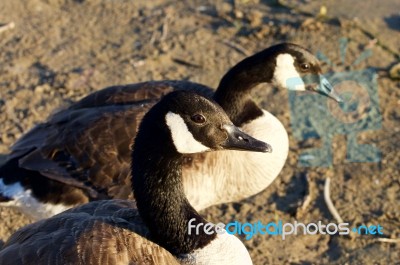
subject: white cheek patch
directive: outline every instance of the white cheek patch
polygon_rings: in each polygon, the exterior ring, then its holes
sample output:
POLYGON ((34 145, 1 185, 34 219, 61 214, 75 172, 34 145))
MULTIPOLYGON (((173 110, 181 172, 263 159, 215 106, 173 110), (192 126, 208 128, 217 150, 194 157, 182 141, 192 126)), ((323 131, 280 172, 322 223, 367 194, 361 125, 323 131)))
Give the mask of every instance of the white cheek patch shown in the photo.
POLYGON ((276 67, 274 73, 274 79, 277 84, 282 87, 290 90, 305 91, 305 86, 304 82, 300 76, 294 65, 294 59, 292 55, 288 54, 279 54, 276 59, 276 67))
POLYGON ((191 132, 189 131, 187 126, 181 116, 172 112, 168 112, 166 116, 166 122, 171 132, 173 142, 178 152, 184 154, 197 153, 206 151, 210 149, 202 144, 194 138, 191 132))

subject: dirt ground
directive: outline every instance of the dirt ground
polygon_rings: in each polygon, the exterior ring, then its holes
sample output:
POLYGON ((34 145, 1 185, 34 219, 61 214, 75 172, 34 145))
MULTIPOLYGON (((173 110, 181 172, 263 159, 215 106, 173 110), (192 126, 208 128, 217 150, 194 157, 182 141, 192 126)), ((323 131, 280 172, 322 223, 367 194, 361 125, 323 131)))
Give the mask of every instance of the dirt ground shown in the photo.
MULTIPOLYGON (((299 167, 299 154, 308 148, 322 145, 320 139, 297 140, 293 136, 293 129, 290 124, 290 108, 288 92, 264 85, 257 89, 256 96, 264 107, 282 121, 290 134, 290 152, 286 165, 278 178, 263 192, 244 201, 210 208, 203 213, 210 221, 227 223, 233 220, 245 222, 274 221, 311 223, 320 220, 325 223, 336 222, 325 202, 323 194, 326 177, 331 179, 330 196, 342 219, 352 225, 381 225, 384 229, 383 236, 363 235, 342 236, 336 235, 294 235, 282 240, 279 236, 256 235, 250 240, 241 237, 252 257, 254 264, 400 264, 400 242, 382 242, 382 238, 399 239, 400 232, 400 82, 389 78, 389 68, 399 62, 400 21, 398 8, 386 23, 389 37, 379 38, 380 29, 368 32, 360 21, 331 13, 329 3, 327 13, 316 1, 299 1, 293 6, 286 2, 253 0, 219 1, 204 0, 180 1, 109 0, 105 1, 83 0, 0 0, 0 25, 12 24, 0 31, 0 152, 3 160, 9 148, 23 133, 57 109, 93 91, 112 85, 164 79, 185 79, 216 87, 224 72, 245 57, 278 42, 287 41, 298 43, 316 52, 320 51, 338 66, 334 68, 325 65, 324 71, 345 71, 367 47, 372 50, 372 56, 356 65, 355 69, 373 68, 378 74, 379 109, 382 120, 380 128, 359 133, 357 138, 360 143, 373 143, 381 152, 380 161, 367 163, 346 162, 346 136, 337 135, 332 140, 333 164, 328 167, 299 167), (341 63, 338 43, 342 37, 349 40, 345 63, 341 63), (309 2, 314 7, 307 9, 309 2), (378 42, 372 41, 377 36, 378 42)), ((0 240, 6 240, 12 232, 30 221, 12 209, 0 208, 0 240)))

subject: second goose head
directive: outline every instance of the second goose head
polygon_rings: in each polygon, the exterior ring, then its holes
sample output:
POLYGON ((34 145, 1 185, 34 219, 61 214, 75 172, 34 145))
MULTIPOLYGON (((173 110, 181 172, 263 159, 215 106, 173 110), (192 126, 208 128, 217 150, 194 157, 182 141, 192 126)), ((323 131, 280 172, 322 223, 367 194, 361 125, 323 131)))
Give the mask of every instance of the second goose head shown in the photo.
POLYGON ((262 115, 261 110, 253 103, 251 103, 249 91, 261 83, 270 83, 289 90, 308 91, 313 91, 333 99, 338 102, 343 101, 332 86, 322 74, 321 64, 317 58, 309 51, 303 47, 292 43, 281 43, 265 49, 255 54, 244 59, 228 71, 221 80, 214 96, 215 100, 219 103, 228 114, 234 124, 240 126, 258 116, 262 115))
POLYGON ((277 84, 290 90, 306 91, 314 91, 331 98, 338 102, 343 101, 337 93, 327 79, 323 76, 319 60, 310 52, 302 47, 294 44, 287 43, 280 45, 274 46, 276 49, 276 57, 275 61, 276 65, 274 70, 273 79, 277 84))

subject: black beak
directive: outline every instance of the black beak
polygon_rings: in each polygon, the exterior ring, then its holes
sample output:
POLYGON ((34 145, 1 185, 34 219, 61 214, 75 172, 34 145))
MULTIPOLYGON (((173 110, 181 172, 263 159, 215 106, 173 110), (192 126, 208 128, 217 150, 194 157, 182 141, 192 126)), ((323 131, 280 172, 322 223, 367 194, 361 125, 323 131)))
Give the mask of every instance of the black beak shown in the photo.
POLYGON ((341 102, 343 102, 343 100, 339 95, 334 89, 332 85, 329 82, 323 75, 319 75, 320 83, 320 84, 316 91, 321 94, 329 97, 340 103, 341 102))
POLYGON ((226 149, 237 150, 249 151, 262 152, 272 152, 272 147, 268 144, 264 142, 258 140, 246 134, 233 125, 223 125, 223 129, 227 131, 228 137, 222 145, 222 147, 226 149))

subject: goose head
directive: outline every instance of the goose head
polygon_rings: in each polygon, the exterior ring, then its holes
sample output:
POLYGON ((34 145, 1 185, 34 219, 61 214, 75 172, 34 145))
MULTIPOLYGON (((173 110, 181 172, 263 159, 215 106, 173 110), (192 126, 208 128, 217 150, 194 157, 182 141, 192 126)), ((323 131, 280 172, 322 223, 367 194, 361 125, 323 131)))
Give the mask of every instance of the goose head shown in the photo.
POLYGON ((339 102, 343 101, 327 79, 323 76, 319 60, 310 52, 306 49, 298 45, 285 43, 275 46, 277 49, 275 56, 275 68, 273 73, 273 79, 276 84, 289 90, 306 91, 313 91, 329 97, 339 102))
MULTIPOLYGON (((170 139, 165 139, 164 143, 172 143, 176 152, 180 154, 189 154, 224 149, 263 152, 272 152, 272 147, 268 144, 258 140, 248 135, 235 126, 225 113, 223 109, 212 100, 203 97, 195 93, 186 91, 175 91, 165 96, 160 103, 153 107, 146 115, 142 122, 141 127, 146 128, 146 135, 151 135, 150 131, 155 134, 164 130, 164 135, 170 137, 170 139)), ((154 135, 154 139, 161 137, 158 135, 154 135)), ((139 129, 138 138, 142 137, 139 129)))
POLYGON ((248 98, 248 91, 261 83, 271 83, 285 89, 303 91, 311 91, 316 92, 333 99, 338 102, 343 101, 326 78, 322 75, 321 64, 317 58, 309 51, 303 47, 292 43, 282 43, 270 47, 244 59, 236 65, 222 78, 214 97, 219 104, 226 110, 228 103, 231 104, 232 100, 243 101, 243 98, 248 98))

